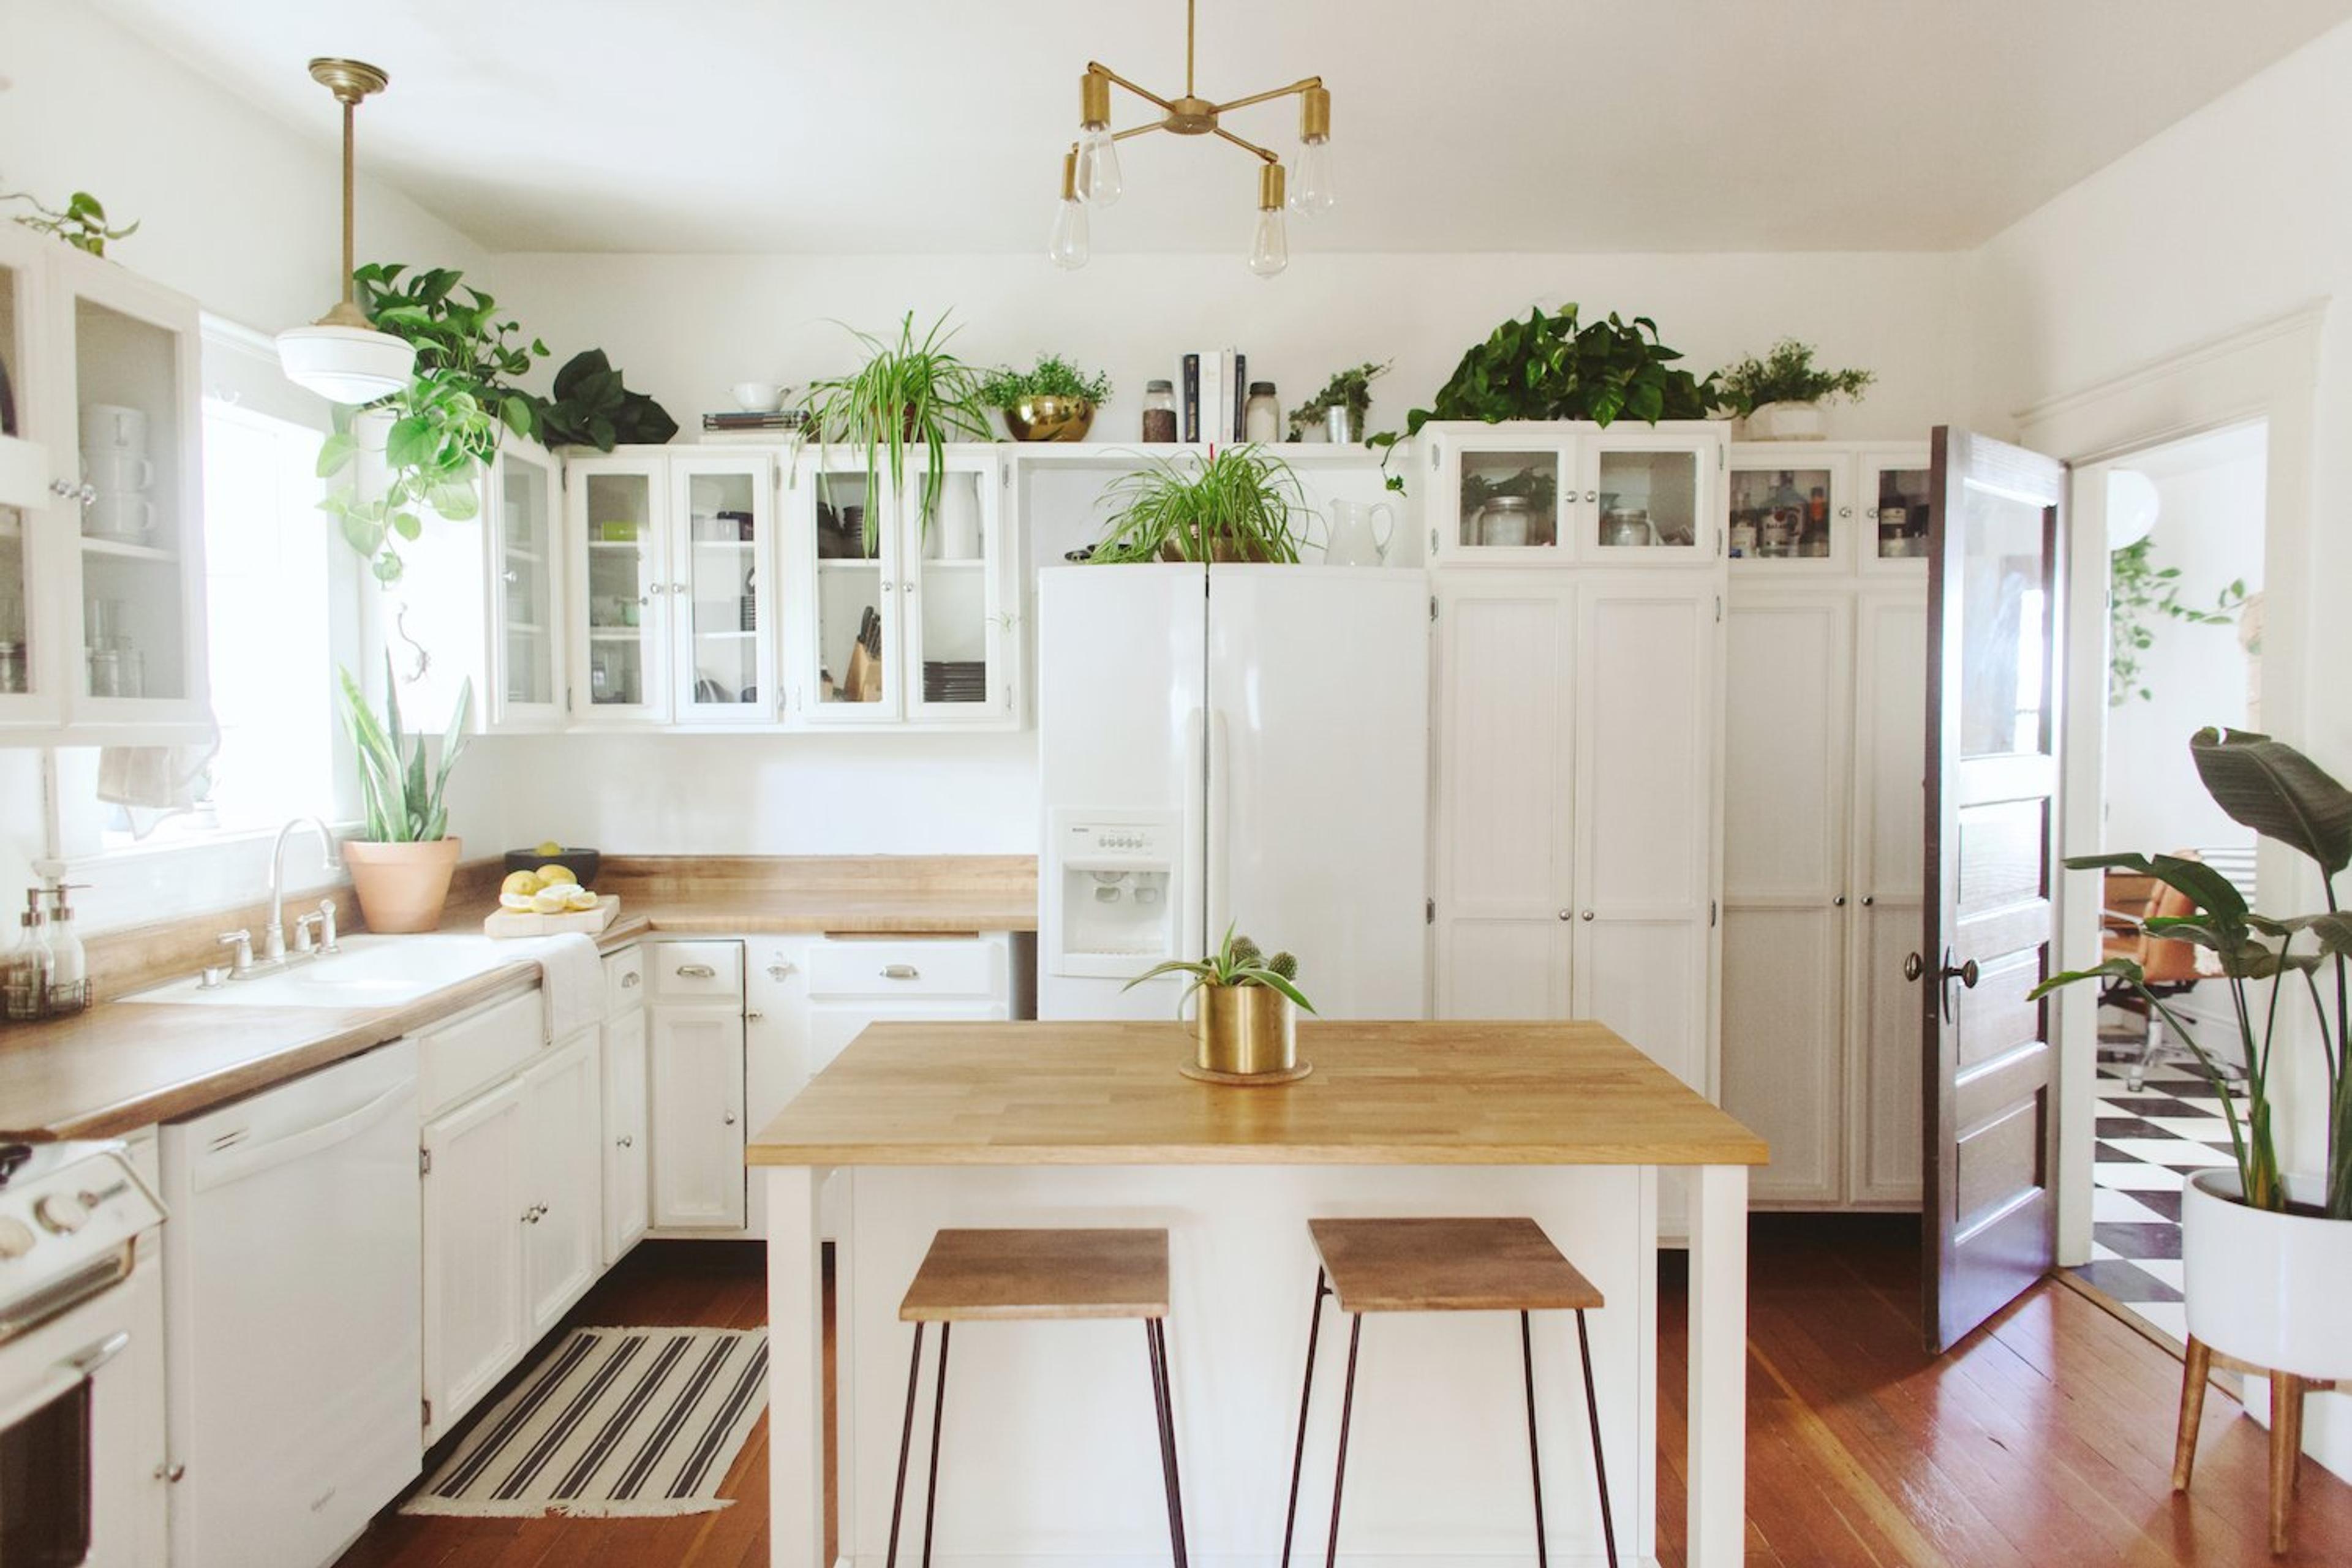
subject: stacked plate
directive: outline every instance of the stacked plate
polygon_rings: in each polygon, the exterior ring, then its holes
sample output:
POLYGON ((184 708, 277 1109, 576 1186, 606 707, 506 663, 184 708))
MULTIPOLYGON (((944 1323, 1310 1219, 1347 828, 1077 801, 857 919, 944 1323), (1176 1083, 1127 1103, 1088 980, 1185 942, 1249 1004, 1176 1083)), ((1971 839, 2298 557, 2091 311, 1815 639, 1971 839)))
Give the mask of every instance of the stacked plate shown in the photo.
POLYGON ((986 701, 987 667, 984 660, 961 661, 926 660, 923 665, 923 700, 929 703, 980 703, 986 701))

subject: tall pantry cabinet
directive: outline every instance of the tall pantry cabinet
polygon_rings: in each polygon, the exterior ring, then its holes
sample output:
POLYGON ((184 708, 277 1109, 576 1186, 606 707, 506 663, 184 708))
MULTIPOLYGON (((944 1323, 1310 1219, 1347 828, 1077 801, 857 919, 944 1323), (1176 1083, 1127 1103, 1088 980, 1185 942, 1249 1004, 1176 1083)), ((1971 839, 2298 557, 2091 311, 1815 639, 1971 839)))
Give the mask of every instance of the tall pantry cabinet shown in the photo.
POLYGON ((1916 1206, 1920 1164, 1920 1050, 1914 989, 1900 973, 1920 924, 1926 626, 1924 539, 1927 457, 1924 448, 1810 443, 1734 447, 1730 452, 1727 677, 1725 724, 1722 1104, 1768 1140, 1773 1158, 1752 1180, 1759 1205, 1810 1208, 1916 1206))

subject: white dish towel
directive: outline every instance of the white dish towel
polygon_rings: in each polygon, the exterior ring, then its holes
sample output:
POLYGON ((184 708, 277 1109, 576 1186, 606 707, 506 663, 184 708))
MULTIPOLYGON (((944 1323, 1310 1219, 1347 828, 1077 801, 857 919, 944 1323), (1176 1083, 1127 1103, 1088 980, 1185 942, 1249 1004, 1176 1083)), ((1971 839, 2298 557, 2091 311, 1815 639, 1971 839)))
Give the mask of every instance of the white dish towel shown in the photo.
POLYGON ((549 1022, 551 1041, 560 1044, 582 1029, 601 1024, 605 1017, 606 1001, 602 963, 595 940, 583 933, 575 932, 499 943, 509 960, 517 950, 540 964, 542 973, 542 992, 549 1022))

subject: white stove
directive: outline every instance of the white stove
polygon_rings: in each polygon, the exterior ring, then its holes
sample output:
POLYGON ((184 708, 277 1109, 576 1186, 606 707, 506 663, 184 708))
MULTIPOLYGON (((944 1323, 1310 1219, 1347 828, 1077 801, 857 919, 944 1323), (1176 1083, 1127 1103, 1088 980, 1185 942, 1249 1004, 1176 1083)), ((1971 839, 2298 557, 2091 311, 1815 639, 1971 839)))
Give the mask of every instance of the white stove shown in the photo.
POLYGON ((153 1233, 165 1213, 120 1143, 0 1144, 0 1562, 127 1568, 160 1560, 163 1526, 162 1292, 153 1233))

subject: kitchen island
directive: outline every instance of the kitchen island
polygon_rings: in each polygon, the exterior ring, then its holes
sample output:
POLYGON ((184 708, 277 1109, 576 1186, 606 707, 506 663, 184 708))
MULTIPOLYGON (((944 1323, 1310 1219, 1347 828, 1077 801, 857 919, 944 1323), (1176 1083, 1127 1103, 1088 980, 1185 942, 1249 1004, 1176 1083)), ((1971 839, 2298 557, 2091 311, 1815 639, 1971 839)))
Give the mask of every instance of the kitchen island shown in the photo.
MULTIPOLYGON (((1179 1077, 1191 1034, 1179 1023, 886 1024, 869 1028, 747 1146, 769 1184, 771 1561, 780 1568, 825 1563, 824 1247, 834 1246, 839 1562, 879 1563, 888 1526, 911 1328, 897 1321, 898 1302, 939 1227, 1149 1225, 1171 1232, 1173 1403, 1192 1559, 1202 1563, 1273 1563, 1279 1550, 1316 1268, 1306 1222, 1316 1215, 1531 1215, 1608 1298, 1591 1320, 1608 1474, 1628 1563, 1655 1553, 1657 1212, 1661 1182, 1686 1182, 1691 1236, 1686 1560, 1696 1568, 1733 1568, 1743 1550, 1747 1174, 1768 1156, 1763 1142, 1602 1026, 1585 1023, 1304 1023, 1297 1033, 1312 1076, 1280 1088, 1220 1088, 1179 1077)), ((958 1337, 943 1419, 936 1563, 1164 1563, 1168 1551, 1146 1358, 1131 1323, 993 1323, 958 1337)), ((1535 1558, 1517 1336, 1501 1313, 1381 1317, 1366 1328, 1354 1414, 1341 1554, 1401 1563, 1535 1558)), ((1560 1563, 1601 1562, 1601 1533, 1570 1320, 1537 1314, 1536 1370, 1553 1555, 1560 1563)), ((1307 1431, 1298 1562, 1319 1549, 1338 1425, 1339 1377, 1326 1367, 1307 1431)), ((927 1443, 931 1385, 927 1367, 916 1447, 927 1443)))

